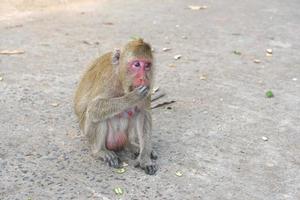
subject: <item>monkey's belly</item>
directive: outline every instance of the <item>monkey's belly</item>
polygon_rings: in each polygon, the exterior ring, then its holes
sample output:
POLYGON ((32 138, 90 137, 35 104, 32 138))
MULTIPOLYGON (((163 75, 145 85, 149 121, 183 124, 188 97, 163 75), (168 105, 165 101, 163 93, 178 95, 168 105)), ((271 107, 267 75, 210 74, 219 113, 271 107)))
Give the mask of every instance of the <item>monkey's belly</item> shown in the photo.
POLYGON ((127 136, 128 135, 124 132, 116 132, 112 133, 109 133, 106 140, 106 147, 108 150, 117 151, 121 150, 126 144, 128 139, 127 136))

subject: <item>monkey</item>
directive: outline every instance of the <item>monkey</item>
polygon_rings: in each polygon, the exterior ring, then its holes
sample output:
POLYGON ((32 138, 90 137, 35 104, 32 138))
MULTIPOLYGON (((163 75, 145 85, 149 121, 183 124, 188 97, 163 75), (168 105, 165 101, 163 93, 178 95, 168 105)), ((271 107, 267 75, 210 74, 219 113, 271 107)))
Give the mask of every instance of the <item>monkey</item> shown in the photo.
POLYGON ((147 174, 152 175, 159 169, 154 161, 157 157, 152 148, 151 140, 152 130, 151 101, 151 92, 154 67, 153 62, 153 57, 150 44, 146 43, 143 39, 136 39, 129 42, 121 49, 116 49, 101 56, 94 61, 83 75, 75 92, 74 103, 74 110, 79 122, 79 127, 86 137, 91 148, 92 155, 98 156, 112 167, 119 168, 121 164, 120 159, 116 153, 121 150, 128 149, 137 156, 135 162, 135 166, 141 167, 147 174))

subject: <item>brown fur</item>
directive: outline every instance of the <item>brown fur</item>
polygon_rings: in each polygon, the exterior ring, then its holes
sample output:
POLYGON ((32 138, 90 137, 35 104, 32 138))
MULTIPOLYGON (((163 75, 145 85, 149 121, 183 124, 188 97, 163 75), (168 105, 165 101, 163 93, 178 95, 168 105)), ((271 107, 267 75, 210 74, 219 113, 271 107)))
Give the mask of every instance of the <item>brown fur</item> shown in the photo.
POLYGON ((148 80, 150 80, 150 85, 137 87, 132 89, 133 75, 128 72, 128 61, 132 59, 146 59, 152 61, 153 58, 150 45, 140 39, 128 43, 121 51, 110 52, 96 59, 84 74, 79 84, 75 94, 74 104, 75 112, 78 118, 81 129, 88 138, 93 153, 98 155, 108 162, 112 167, 118 167, 120 163, 119 159, 113 150, 109 150, 106 142, 108 134, 113 138, 120 140, 127 136, 129 140, 127 146, 133 151, 138 151, 139 155, 136 162, 149 174, 154 174, 157 170, 156 166, 150 158, 152 153, 151 140, 151 125, 152 123, 150 109, 150 96, 149 91, 151 87, 152 71, 145 73, 148 80), (128 117, 128 109, 133 111, 133 117, 128 117))

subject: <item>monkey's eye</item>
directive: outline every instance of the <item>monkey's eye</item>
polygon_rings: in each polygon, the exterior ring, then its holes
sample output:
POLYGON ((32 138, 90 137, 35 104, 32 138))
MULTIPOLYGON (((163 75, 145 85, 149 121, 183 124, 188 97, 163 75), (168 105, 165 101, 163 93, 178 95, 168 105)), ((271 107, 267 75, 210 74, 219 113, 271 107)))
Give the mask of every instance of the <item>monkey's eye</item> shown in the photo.
POLYGON ((133 65, 136 67, 140 67, 140 63, 139 62, 135 62, 133 65))
POLYGON ((151 63, 147 63, 146 65, 145 63, 145 70, 149 71, 151 68, 151 63))

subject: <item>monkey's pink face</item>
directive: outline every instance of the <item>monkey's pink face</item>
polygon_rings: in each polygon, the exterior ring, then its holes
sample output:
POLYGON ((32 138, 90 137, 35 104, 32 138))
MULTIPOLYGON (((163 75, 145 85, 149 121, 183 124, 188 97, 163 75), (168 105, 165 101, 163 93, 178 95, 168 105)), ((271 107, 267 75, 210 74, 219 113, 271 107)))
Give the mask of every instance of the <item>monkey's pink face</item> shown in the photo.
POLYGON ((150 85, 150 81, 149 79, 152 65, 151 61, 143 59, 137 59, 129 62, 129 71, 132 76, 133 74, 133 87, 145 86, 149 86, 150 85))

